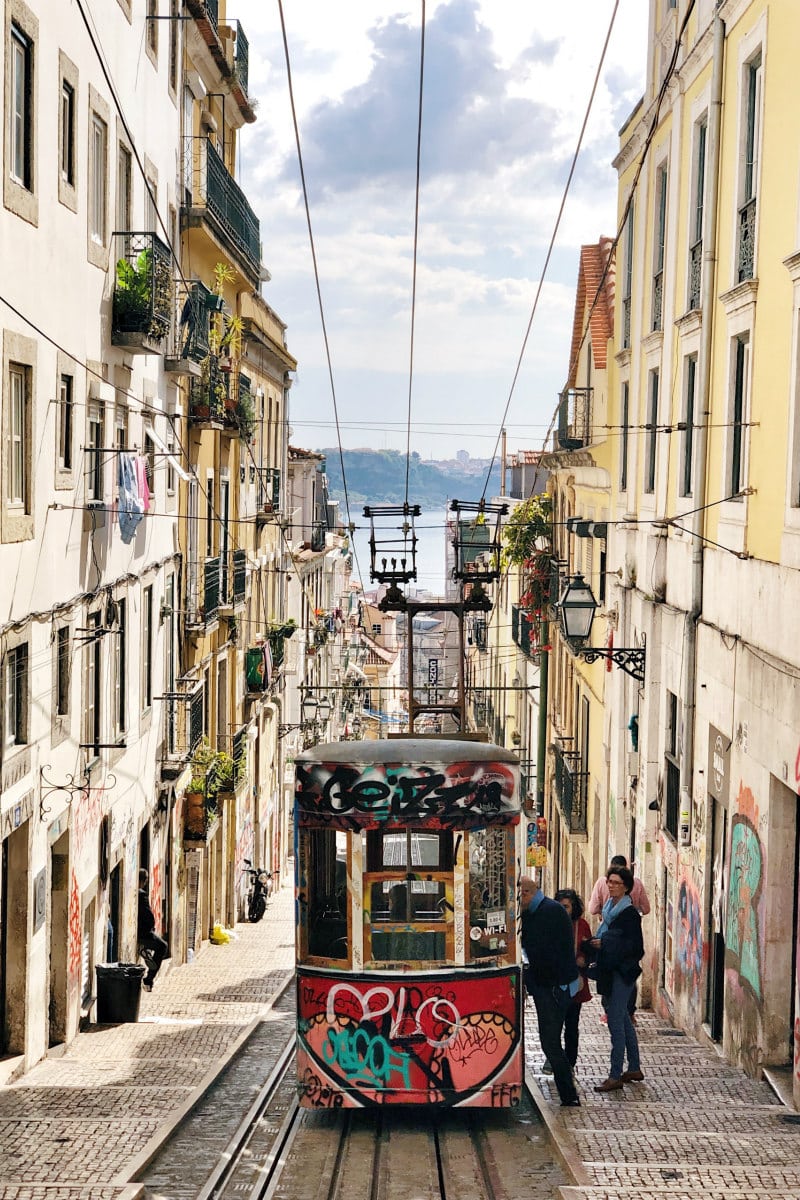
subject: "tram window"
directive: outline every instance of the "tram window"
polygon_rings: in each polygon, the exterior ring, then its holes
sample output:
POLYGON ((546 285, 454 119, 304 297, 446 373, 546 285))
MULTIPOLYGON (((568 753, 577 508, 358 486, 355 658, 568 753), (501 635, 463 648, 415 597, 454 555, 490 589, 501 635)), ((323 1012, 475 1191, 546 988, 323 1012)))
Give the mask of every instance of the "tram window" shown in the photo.
POLYGON ((432 870, 452 870, 453 836, 451 832, 434 832, 411 830, 400 830, 389 832, 377 830, 367 832, 367 871, 374 872, 389 869, 408 868, 409 864, 413 868, 428 868, 432 870))
POLYGON ((413 930, 372 931, 372 955, 374 960, 386 962, 391 961, 446 961, 446 932, 413 930))
POLYGON ((342 831, 318 829, 302 830, 304 848, 306 917, 308 934, 308 951, 310 955, 334 959, 348 959, 346 849, 347 835, 342 831))
POLYGON ((431 880, 421 880, 401 881, 386 879, 371 883, 370 894, 372 923, 387 923, 412 921, 424 923, 444 921, 444 909, 445 885, 443 881, 431 880))

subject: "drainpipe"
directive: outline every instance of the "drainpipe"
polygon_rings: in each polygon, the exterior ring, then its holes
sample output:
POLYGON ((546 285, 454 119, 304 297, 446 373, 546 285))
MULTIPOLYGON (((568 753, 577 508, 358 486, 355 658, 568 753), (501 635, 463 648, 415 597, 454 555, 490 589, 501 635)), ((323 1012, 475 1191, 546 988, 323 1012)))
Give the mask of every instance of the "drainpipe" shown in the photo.
POLYGON ((718 0, 714 20, 711 92, 708 132, 708 157, 706 193, 704 204, 707 221, 703 234, 701 328, 698 410, 701 418, 697 431, 694 498, 696 510, 692 516, 691 605, 687 644, 684 702, 685 711, 682 774, 691 801, 696 718, 697 628, 703 609, 705 511, 708 464, 708 422, 710 414, 710 388, 716 288, 718 205, 723 76, 726 29, 720 14, 722 0, 718 0))

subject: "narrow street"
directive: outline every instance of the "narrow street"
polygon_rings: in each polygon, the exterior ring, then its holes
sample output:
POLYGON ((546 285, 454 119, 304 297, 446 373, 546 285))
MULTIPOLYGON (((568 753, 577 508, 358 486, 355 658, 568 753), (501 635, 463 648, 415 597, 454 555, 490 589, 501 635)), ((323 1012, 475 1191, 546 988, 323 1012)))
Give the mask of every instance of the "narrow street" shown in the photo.
MULTIPOLYGON (((178 1200, 199 1194, 205 1171, 215 1161, 291 1033, 294 1013, 279 994, 291 978, 294 958, 292 888, 283 886, 260 924, 239 926, 236 939, 226 946, 207 945, 193 963, 170 970, 149 995, 143 995, 139 1024, 96 1027, 78 1037, 63 1055, 46 1058, 18 1082, 0 1089, 0 1200, 178 1200), (253 1038, 231 1071, 232 1088, 208 1109, 209 1088, 249 1033, 253 1038), (157 1150, 175 1134, 173 1154, 157 1150)), ((562 1111, 549 1078, 539 1073, 542 1060, 529 1005, 526 1043, 528 1083, 543 1120, 521 1111, 516 1125, 527 1140, 525 1158, 517 1164, 526 1195, 557 1200, 697 1200, 749 1200, 760 1195, 800 1200, 800 1129, 766 1083, 754 1081, 649 1012, 637 1017, 646 1079, 618 1094, 597 1097, 592 1087, 607 1074, 607 1032, 599 1022, 599 1003, 594 999, 583 1014, 578 1079, 582 1108, 562 1111)), ((304 1170, 291 1162, 279 1193, 290 1200, 295 1194, 290 1181, 304 1170)), ((496 1129, 499 1113, 488 1123, 496 1129)))

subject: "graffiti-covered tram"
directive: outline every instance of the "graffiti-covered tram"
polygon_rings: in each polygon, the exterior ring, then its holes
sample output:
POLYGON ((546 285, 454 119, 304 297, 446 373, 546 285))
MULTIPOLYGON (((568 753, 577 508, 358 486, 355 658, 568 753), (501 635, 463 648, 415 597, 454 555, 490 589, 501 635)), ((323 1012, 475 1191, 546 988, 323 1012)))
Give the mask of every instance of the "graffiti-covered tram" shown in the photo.
POLYGON ((516 932, 516 888, 520 857, 519 759, 496 746, 461 740, 400 738, 321 745, 300 754, 296 761, 295 830, 298 1030, 297 1037, 298 1088, 305 1107, 362 1107, 383 1104, 506 1107, 518 1104, 523 1080, 522 979, 516 932))

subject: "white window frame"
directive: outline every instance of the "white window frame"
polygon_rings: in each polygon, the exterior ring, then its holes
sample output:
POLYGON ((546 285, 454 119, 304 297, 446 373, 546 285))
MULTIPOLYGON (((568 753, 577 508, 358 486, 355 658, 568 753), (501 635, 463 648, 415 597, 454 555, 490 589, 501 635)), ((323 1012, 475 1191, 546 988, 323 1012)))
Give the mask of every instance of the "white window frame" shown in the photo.
POLYGON ((3 748, 6 753, 29 743, 29 681, 30 663, 27 642, 22 642, 16 646, 9 648, 6 652, 3 665, 3 748))
POLYGON ((94 244, 104 247, 108 244, 108 124, 96 110, 92 110, 90 124, 90 182, 89 205, 90 235, 94 244))
POLYGON ((699 374, 699 354, 695 351, 686 354, 684 358, 683 375, 682 420, 685 427, 682 433, 679 469, 678 493, 681 498, 689 498, 693 495, 695 470, 697 413, 699 374))
POLYGON ((27 32, 12 20, 10 34, 10 81, 9 98, 10 148, 9 171, 14 182, 29 191, 33 191, 33 43, 27 32))
POLYGON ((6 504, 9 509, 29 513, 30 478, 29 413, 30 403, 30 368, 24 364, 10 362, 8 372, 9 389, 8 400, 8 464, 6 488, 6 504))
POLYGON ((59 373, 58 425, 58 466, 60 471, 68 472, 72 470, 73 462, 73 437, 75 408, 74 399, 74 376, 67 373, 59 373))
MULTIPOLYGON (((748 486, 749 466, 749 432, 751 397, 751 330, 745 329, 731 336, 730 349, 728 403, 728 424, 725 460, 724 493, 725 497, 733 497, 733 493, 743 491, 748 486), (741 397, 737 394, 741 383, 741 397), (738 451, 737 446, 737 429, 738 433, 738 451), (738 479, 734 480, 735 471, 738 479), (737 419, 737 405, 739 410, 737 419)), ((731 502, 740 503, 743 497, 737 495, 731 502)))
POLYGON ((133 161, 131 149, 121 140, 117 143, 117 155, 116 228, 117 232, 126 232, 131 231, 133 203, 133 172, 132 165, 133 161))
POLYGON ((151 710, 153 702, 154 682, 154 588, 151 583, 142 588, 141 633, 142 637, 141 646, 141 706, 143 713, 151 710))
POLYGON ((104 499, 104 484, 105 468, 103 451, 104 407, 102 401, 91 399, 87 411, 86 478, 86 494, 87 502, 102 503, 104 499))

